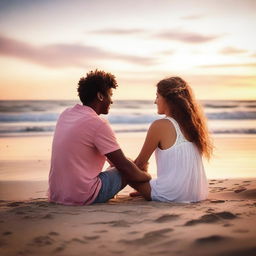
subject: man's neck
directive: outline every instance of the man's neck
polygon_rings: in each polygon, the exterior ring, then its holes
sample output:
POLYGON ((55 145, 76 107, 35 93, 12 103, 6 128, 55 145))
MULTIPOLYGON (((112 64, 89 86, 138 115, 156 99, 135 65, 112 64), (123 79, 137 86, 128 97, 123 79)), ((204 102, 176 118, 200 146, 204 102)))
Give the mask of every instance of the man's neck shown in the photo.
POLYGON ((98 103, 97 102, 93 102, 89 104, 84 105, 87 106, 93 109, 97 114, 98 115, 100 115, 101 114, 100 109, 100 107, 98 103))

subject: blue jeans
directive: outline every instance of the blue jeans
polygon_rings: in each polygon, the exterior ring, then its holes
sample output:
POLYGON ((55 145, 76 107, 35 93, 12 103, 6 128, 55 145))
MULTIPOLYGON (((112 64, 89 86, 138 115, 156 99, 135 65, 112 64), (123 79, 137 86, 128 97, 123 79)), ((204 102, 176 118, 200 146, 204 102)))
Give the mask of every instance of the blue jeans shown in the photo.
POLYGON ((93 203, 104 203, 115 196, 119 191, 123 189, 122 182, 122 177, 119 171, 115 168, 111 168, 99 174, 99 178, 101 179, 102 185, 97 197, 96 198, 93 203))

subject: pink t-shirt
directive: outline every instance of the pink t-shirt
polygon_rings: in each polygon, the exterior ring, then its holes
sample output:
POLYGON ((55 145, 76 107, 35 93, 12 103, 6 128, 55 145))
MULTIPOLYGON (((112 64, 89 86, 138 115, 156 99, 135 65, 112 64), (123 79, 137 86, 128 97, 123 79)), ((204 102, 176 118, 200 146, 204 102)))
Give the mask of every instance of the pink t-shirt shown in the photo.
POLYGON ((106 159, 105 154, 118 150, 120 148, 116 140, 114 133, 106 120, 99 117, 95 111, 90 107, 77 104, 72 108, 66 109, 60 116, 57 123, 53 140, 52 151, 51 167, 49 175, 49 188, 48 193, 49 201, 55 202, 68 205, 80 205, 92 203, 96 198, 101 187, 101 181, 98 176, 102 169, 106 159))

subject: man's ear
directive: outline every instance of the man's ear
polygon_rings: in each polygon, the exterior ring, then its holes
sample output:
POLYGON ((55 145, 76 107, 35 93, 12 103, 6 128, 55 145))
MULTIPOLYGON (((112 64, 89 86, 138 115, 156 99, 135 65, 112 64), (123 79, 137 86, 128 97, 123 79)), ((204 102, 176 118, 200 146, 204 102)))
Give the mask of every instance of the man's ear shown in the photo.
POLYGON ((97 96, 98 100, 103 101, 103 97, 104 98, 102 94, 99 92, 98 91, 97 96))

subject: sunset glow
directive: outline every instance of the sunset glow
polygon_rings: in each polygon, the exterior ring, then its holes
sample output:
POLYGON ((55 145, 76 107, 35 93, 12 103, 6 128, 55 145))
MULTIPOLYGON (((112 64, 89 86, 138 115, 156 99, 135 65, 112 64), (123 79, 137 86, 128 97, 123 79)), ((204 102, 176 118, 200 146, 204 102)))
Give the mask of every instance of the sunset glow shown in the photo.
POLYGON ((14 0, 16 1, 0 1, 0 21, 1 25, 0 42, 0 79, 1 99, 76 99, 76 86, 79 79, 89 71, 98 68, 112 73, 116 76, 119 86, 115 94, 116 99, 152 99, 155 94, 155 83, 166 76, 179 75, 188 81, 196 92, 197 98, 204 99, 256 99, 256 41, 254 36, 255 32, 256 18, 255 14, 256 2, 252 0, 240 1, 203 1, 197 0, 187 1, 169 0, 128 1, 51 1, 14 0))

